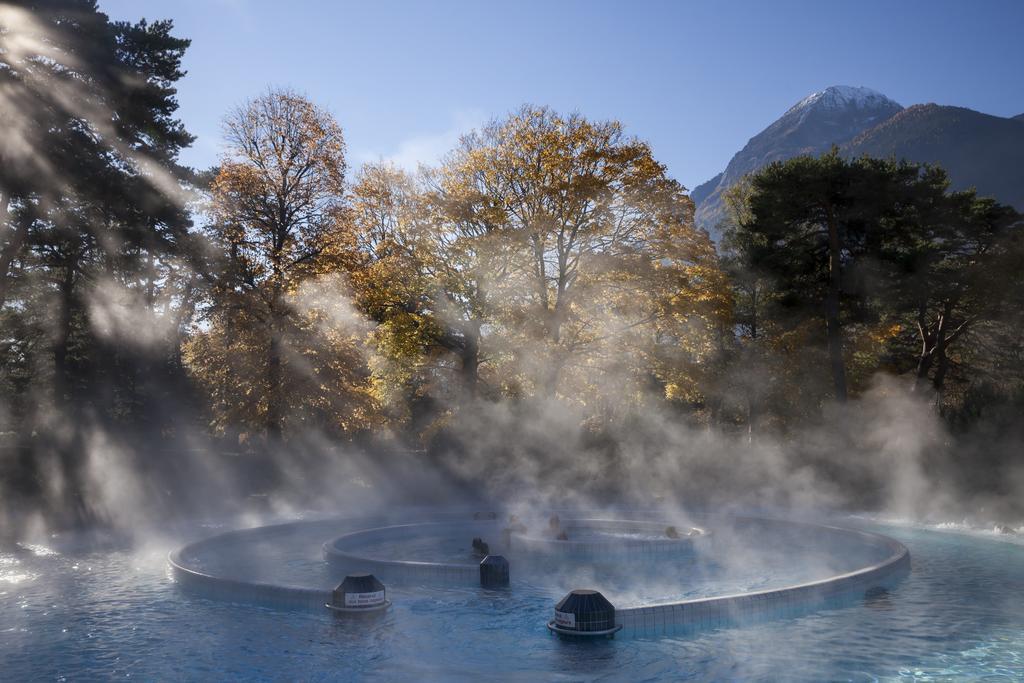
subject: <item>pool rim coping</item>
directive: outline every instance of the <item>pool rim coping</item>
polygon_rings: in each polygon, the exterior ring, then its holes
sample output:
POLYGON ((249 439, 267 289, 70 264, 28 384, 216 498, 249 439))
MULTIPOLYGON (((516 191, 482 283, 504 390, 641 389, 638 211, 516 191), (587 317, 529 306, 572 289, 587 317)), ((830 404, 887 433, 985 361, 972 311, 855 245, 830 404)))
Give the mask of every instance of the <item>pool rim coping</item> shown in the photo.
POLYGON ((786 586, 724 595, 654 603, 639 606, 616 609, 616 619, 621 614, 632 616, 642 614, 644 610, 667 608, 730 605, 741 601, 762 598, 783 598, 804 591, 820 590, 823 595, 826 589, 848 585, 859 579, 870 578, 881 578, 888 575, 910 561, 909 549, 899 541, 883 534, 834 526, 801 521, 763 518, 744 515, 731 518, 811 527, 849 535, 857 535, 882 541, 893 553, 880 562, 848 572, 819 579, 786 586))
MULTIPOLYGON (((325 561, 329 562, 342 560, 385 568, 423 570, 428 569, 453 572, 478 570, 480 564, 381 558, 358 554, 338 547, 340 543, 365 534, 426 527, 459 526, 465 527, 503 525, 500 521, 492 519, 472 519, 429 522, 416 522, 375 527, 347 532, 324 542, 320 548, 325 561)), ((707 529, 686 525, 687 535, 676 539, 638 540, 626 540, 625 545, 629 547, 653 544, 666 547, 677 545, 676 549, 691 548, 694 543, 708 538, 711 534, 707 529)), ((512 534, 512 538, 524 541, 532 546, 547 545, 572 550, 584 549, 597 544, 589 541, 557 540, 540 537, 512 534)), ((620 523, 624 525, 646 525, 667 528, 662 522, 642 520, 613 520, 597 518, 568 518, 565 523, 584 527, 610 523, 620 523)))
MULTIPOLYGON (((656 602, 645 605, 617 609, 617 619, 620 614, 635 617, 649 611, 671 608, 724 607, 751 599, 780 599, 806 591, 819 591, 823 594, 830 589, 855 583, 859 579, 887 576, 904 565, 909 566, 910 551, 900 542, 888 536, 874 532, 803 521, 747 515, 732 515, 720 513, 689 513, 695 517, 715 517, 738 521, 810 527, 879 541, 892 552, 884 559, 874 564, 845 573, 781 587, 732 594, 656 602)), ((184 555, 219 540, 255 533, 274 533, 295 526, 353 521, 360 518, 327 518, 316 520, 304 520, 232 530, 186 544, 168 553, 168 561, 176 580, 186 579, 206 586, 229 587, 238 590, 260 593, 262 597, 269 599, 302 598, 303 602, 320 599, 331 592, 325 589, 262 582, 215 575, 186 565, 184 555)), ((476 523, 496 523, 497 520, 459 519, 427 523, 427 524, 476 523)), ((450 566, 458 571, 477 570, 479 565, 459 564, 450 566)), ((383 528, 417 526, 413 523, 392 525, 383 528)), ((444 563, 413 564, 418 567, 440 564, 444 567, 444 563)), ((412 561, 395 560, 396 563, 407 563, 412 561)), ((335 540, 324 542, 324 547, 335 540)))

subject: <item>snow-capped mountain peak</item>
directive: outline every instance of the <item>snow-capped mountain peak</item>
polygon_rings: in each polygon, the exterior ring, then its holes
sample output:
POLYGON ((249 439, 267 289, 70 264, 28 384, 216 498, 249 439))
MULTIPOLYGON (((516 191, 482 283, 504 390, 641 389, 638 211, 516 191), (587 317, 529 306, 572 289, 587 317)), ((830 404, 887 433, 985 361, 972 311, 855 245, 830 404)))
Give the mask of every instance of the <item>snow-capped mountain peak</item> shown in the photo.
POLYGON ((792 107, 790 111, 805 109, 813 106, 830 109, 839 109, 853 107, 861 109, 872 108, 880 106, 900 105, 881 93, 866 87, 860 87, 836 85, 811 94, 792 107))
POLYGON ((803 98, 778 119, 751 139, 731 160, 723 172, 711 180, 695 188, 691 195, 697 205, 696 219, 699 225, 711 229, 725 216, 723 192, 745 175, 773 161, 787 159, 804 154, 817 155, 826 152, 834 145, 846 144, 859 134, 886 121, 903 109, 899 104, 879 92, 866 87, 832 86, 803 98))

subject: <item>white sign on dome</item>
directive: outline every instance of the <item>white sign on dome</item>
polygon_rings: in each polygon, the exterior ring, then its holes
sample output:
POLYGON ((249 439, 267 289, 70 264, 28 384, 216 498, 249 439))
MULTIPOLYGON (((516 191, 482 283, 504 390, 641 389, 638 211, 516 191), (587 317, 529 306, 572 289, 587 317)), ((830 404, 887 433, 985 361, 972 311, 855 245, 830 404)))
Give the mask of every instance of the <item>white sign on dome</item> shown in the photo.
POLYGON ((385 598, 385 591, 373 591, 375 592, 355 593, 345 593, 345 607, 362 607, 375 606, 384 602, 385 598))

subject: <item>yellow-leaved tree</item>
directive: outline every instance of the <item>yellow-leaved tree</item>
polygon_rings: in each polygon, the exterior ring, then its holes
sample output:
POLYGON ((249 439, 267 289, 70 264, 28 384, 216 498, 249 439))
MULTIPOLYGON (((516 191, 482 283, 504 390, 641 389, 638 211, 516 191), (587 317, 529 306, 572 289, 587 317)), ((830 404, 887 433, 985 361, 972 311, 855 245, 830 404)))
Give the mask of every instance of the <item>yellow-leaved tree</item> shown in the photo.
POLYGON ((731 309, 728 284, 707 234, 694 228, 692 202, 644 142, 625 136, 619 122, 593 122, 579 115, 562 116, 549 109, 528 106, 465 137, 439 170, 429 196, 435 232, 450 241, 449 252, 471 254, 458 265, 457 274, 473 273, 473 297, 479 302, 485 336, 481 343, 502 350, 487 356, 506 363, 494 372, 518 392, 562 396, 586 404, 596 396, 612 401, 650 395, 652 382, 668 395, 690 398, 699 393, 698 365, 715 350, 715 340, 731 309))
POLYGON ((215 430, 262 434, 272 439, 310 427, 346 434, 369 424, 375 412, 363 346, 367 328, 348 301, 347 273, 354 269, 359 259, 345 194, 345 165, 343 133, 330 114, 294 92, 278 90, 256 97, 232 113, 225 122, 227 148, 211 192, 209 237, 218 250, 219 262, 202 323, 184 353, 191 372, 208 394, 215 430))

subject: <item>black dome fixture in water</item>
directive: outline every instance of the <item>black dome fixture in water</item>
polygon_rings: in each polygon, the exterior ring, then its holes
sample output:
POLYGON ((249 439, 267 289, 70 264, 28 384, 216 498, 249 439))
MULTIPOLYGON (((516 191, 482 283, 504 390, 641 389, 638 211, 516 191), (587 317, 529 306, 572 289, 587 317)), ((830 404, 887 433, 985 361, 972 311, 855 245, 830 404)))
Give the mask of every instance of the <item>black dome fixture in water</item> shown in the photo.
POLYGON ((489 545, 481 538, 477 537, 472 539, 472 547, 475 555, 481 557, 485 557, 490 554, 489 545))
POLYGON ((507 587, 510 582, 510 565, 508 561, 504 556, 498 555, 487 555, 480 563, 480 582, 482 587, 487 588, 496 588, 507 587))
POLYGON ((570 592, 555 606, 554 617, 547 625, 550 630, 560 635, 586 637, 611 636, 623 627, 615 623, 615 608, 599 591, 586 589, 578 589, 570 592))
POLYGON ((368 613, 377 612, 385 609, 391 604, 386 598, 386 587, 373 575, 368 573, 348 574, 340 585, 333 590, 331 603, 326 604, 327 608, 340 613, 368 613))

